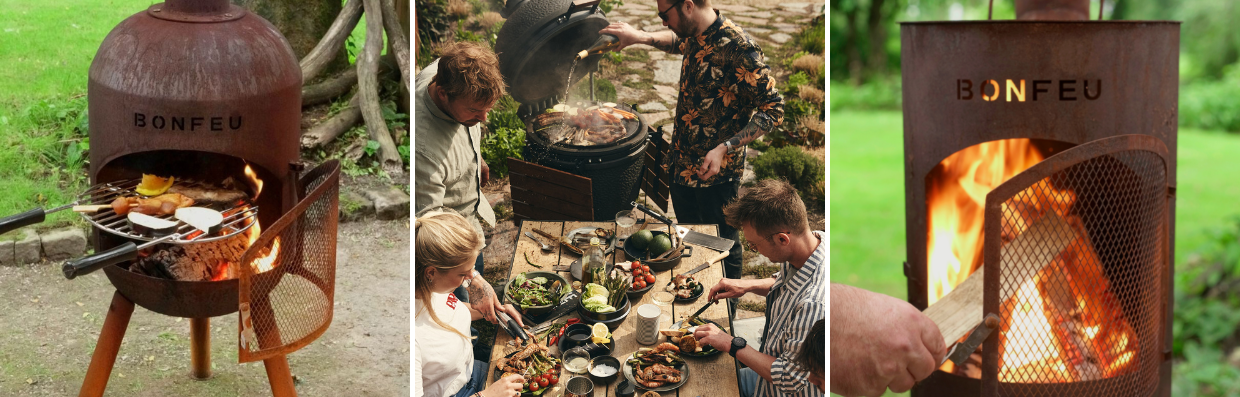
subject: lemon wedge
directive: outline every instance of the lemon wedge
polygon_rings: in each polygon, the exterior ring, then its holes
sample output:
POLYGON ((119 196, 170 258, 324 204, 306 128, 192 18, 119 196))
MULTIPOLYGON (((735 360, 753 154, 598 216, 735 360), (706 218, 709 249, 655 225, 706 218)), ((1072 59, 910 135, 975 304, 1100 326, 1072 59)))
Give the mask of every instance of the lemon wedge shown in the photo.
POLYGON ((174 184, 174 177, 169 177, 165 178, 149 174, 143 174, 141 182, 135 189, 138 194, 145 196, 157 196, 167 191, 174 184))

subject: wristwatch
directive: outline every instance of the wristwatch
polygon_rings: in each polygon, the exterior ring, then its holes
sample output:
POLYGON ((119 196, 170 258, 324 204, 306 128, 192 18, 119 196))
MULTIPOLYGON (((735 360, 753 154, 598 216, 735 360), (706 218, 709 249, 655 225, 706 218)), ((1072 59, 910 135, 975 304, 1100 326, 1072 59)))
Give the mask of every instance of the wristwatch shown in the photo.
POLYGON ((734 358, 736 358, 737 352, 747 346, 747 342, 744 338, 738 337, 734 337, 731 343, 731 347, 728 354, 734 358))
POLYGON ((727 151, 732 151, 734 147, 739 145, 740 141, 737 138, 733 137, 724 142, 727 151))

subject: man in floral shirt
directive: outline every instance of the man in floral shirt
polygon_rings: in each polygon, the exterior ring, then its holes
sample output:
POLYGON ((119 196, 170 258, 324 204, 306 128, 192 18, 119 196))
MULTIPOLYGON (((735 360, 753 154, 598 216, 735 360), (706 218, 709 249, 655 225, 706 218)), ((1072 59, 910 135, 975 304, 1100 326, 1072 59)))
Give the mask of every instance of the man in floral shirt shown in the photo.
MULTIPOLYGON (((678 222, 718 224, 721 228, 721 237, 737 240, 739 231, 725 222, 722 207, 736 197, 744 168, 746 145, 783 122, 783 102, 760 48, 741 28, 712 8, 709 0, 657 0, 658 16, 670 30, 652 33, 640 31, 625 23, 614 23, 599 32, 614 35, 620 39, 618 50, 633 44, 647 44, 669 53, 683 55, 680 84, 674 121, 671 160, 672 181, 671 196, 678 222)), ((738 241, 725 261, 727 278, 741 277, 741 245, 738 241)))

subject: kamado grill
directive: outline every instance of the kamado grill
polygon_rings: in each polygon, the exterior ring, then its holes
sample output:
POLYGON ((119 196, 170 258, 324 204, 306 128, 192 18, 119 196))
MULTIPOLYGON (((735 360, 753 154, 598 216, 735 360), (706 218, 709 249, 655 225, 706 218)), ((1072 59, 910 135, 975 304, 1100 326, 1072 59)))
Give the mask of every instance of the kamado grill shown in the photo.
POLYGON ((508 1, 505 13, 508 19, 497 35, 496 48, 501 71, 506 81, 510 95, 521 104, 517 112, 526 126, 526 145, 522 157, 527 161, 592 179, 593 221, 611 220, 616 212, 626 208, 638 196, 646 151, 649 145, 649 130, 644 120, 630 105, 597 103, 593 97, 593 73, 603 55, 595 54, 574 62, 577 52, 586 49, 599 38, 598 31, 609 25, 596 0, 521 1, 508 1), (613 108, 633 116, 619 121, 622 131, 610 131, 600 122, 571 129, 568 140, 559 140, 548 138, 553 126, 559 124, 546 122, 546 112, 566 100, 566 88, 588 75, 591 81, 591 100, 564 104, 584 111, 593 107, 613 108))
MULTIPOLYGON (((299 159, 301 73, 296 59, 286 40, 264 19, 224 0, 173 0, 153 5, 118 24, 104 40, 91 66, 88 90, 90 121, 90 188, 80 196, 77 205, 105 205, 120 197, 141 197, 134 189, 143 174, 175 177, 172 187, 205 192, 199 205, 223 212, 221 227, 204 232, 180 222, 164 240, 133 230, 127 220, 110 207, 83 216, 93 227, 92 242, 97 254, 65 264, 65 277, 72 278, 102 268, 116 290, 79 395, 100 397, 105 389, 135 304, 164 315, 191 318, 191 376, 200 379, 210 378, 209 318, 239 312, 239 362, 263 361, 274 395, 296 395, 286 355, 303 347, 323 333, 331 323, 334 289, 339 164, 332 160, 305 173, 299 159), (227 200, 211 200, 217 192, 241 192, 227 200)), ((46 212, 40 209, 0 222, 0 227, 16 227, 41 221, 46 212)), ((165 213, 159 217, 177 221, 165 213)))
POLYGON ((1089 1, 1016 1, 1017 21, 917 22, 901 24, 904 113, 908 300, 923 311, 957 289, 976 286, 984 310, 967 315, 979 322, 985 314, 997 314, 1001 324, 963 365, 946 364, 914 388, 913 396, 1170 396, 1170 375, 1174 208, 1175 201, 1179 22, 1156 21, 1088 21, 1089 1))

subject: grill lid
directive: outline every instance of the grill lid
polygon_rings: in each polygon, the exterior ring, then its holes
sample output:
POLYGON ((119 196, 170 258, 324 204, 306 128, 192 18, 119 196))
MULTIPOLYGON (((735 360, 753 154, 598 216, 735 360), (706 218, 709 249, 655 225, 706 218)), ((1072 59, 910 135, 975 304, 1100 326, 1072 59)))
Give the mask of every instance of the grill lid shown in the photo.
POLYGON ((549 0, 545 1, 523 1, 505 9, 511 14, 497 35, 495 49, 500 65, 500 70, 509 88, 509 94, 521 104, 530 104, 563 96, 568 84, 575 83, 592 71, 596 71, 602 55, 593 55, 573 64, 577 52, 588 48, 599 36, 598 32, 609 24, 603 12, 598 9, 598 0, 549 0))

